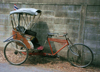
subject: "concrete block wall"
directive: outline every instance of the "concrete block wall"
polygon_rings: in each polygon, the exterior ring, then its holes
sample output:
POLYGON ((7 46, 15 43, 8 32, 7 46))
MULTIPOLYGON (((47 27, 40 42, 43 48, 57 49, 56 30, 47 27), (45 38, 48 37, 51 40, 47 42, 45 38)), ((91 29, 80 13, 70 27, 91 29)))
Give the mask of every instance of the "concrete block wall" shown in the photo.
MULTIPOLYGON (((41 45, 43 45, 46 39, 47 33, 51 32, 52 33, 61 33, 68 32, 69 36, 73 43, 79 43, 79 42, 83 43, 87 45, 93 50, 94 54, 94 64, 99 64, 100 62, 100 58, 99 60, 100 54, 100 41, 99 43, 100 37, 99 39, 100 33, 99 35, 100 30, 99 29, 100 23, 99 18, 100 20, 100 9, 99 11, 100 5, 100 0, 19 0, 1 0, 0 3, 0 47, 4 47, 6 43, 3 43, 4 40, 11 36, 11 31, 12 29, 10 21, 9 13, 12 9, 13 11, 13 5, 16 3, 19 8, 25 7, 28 8, 36 8, 42 10, 42 14, 40 18, 39 23, 38 21, 34 28, 32 26, 31 29, 37 32, 37 37, 41 45)), ((55 51, 59 49, 60 45, 54 42, 52 42, 53 50, 55 51)), ((66 57, 67 51, 67 49, 64 49, 63 51, 59 53, 61 56, 66 57)), ((49 48, 47 43, 45 46, 45 50, 48 51, 49 51, 49 48)))
POLYGON ((99 10, 100 6, 88 6, 87 9, 86 17, 85 26, 85 30, 84 39, 84 43, 88 45, 92 50, 94 54, 94 61, 97 65, 97 62, 99 66, 100 62, 100 57, 99 59, 100 55, 100 8, 99 10))
MULTIPOLYGON (((37 36, 39 40, 40 44, 41 44, 43 45, 46 39, 47 33, 51 32, 52 33, 63 33, 68 32, 70 38, 75 44, 75 42, 78 43, 78 36, 79 28, 80 20, 80 16, 81 6, 77 6, 69 5, 71 6, 65 5, 40 5, 40 7, 37 5, 33 5, 36 6, 34 7, 40 9, 41 6, 42 7, 41 10, 43 11, 42 14, 40 21, 34 28, 35 28, 34 31, 37 31, 38 35, 37 36)), ((54 52, 59 49, 59 47, 57 43, 52 43, 53 48, 54 52)), ((65 57, 68 55, 66 55, 67 53, 67 48, 66 48, 61 52, 59 54, 65 57)), ((45 45, 45 50, 48 51, 50 50, 48 46, 48 45, 49 44, 45 45)))

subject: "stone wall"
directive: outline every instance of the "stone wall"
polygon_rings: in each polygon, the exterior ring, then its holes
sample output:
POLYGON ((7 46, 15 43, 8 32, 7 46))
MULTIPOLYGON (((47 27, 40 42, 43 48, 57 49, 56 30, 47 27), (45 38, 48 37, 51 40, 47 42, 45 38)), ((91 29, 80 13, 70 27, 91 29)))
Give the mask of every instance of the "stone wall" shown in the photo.
MULTIPOLYGON (((6 43, 3 43, 4 40, 11 36, 11 31, 12 29, 10 21, 9 13, 12 9, 13 11, 13 5, 16 3, 19 8, 25 7, 28 8, 36 8, 42 10, 42 14, 40 19, 35 28, 32 28, 32 30, 36 31, 38 33, 37 36, 38 39, 41 45, 43 45, 46 39, 47 33, 51 32, 52 33, 61 33, 68 32, 68 36, 69 36, 73 43, 78 43, 80 42, 85 44, 89 46, 92 50, 94 54, 94 64, 96 65, 100 63, 100 45, 100 37, 99 39, 100 33, 100 28, 99 30, 100 24, 100 5, 100 0, 19 0, 1 0, 0 3, 0 46, 3 47, 4 47, 6 43)), ((60 45, 52 42, 52 46, 54 47, 54 51, 58 50, 59 46, 60 45)), ((63 51, 59 53, 61 56, 66 57, 67 49, 64 49, 63 51)), ((49 51, 48 44, 45 45, 45 50, 48 51, 49 51)))

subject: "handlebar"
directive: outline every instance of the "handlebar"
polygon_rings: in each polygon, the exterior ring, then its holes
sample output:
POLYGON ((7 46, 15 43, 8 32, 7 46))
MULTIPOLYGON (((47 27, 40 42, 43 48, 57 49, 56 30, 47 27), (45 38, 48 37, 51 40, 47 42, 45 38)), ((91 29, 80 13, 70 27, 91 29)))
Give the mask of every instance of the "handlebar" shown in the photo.
POLYGON ((59 37, 65 37, 69 34, 67 33, 66 33, 62 35, 59 35, 59 37))

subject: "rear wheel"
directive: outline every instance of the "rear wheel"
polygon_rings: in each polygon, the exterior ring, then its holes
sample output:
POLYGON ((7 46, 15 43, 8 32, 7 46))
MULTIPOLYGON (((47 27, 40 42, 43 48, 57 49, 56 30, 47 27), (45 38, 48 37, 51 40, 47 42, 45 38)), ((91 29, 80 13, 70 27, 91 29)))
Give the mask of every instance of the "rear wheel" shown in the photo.
POLYGON ((89 47, 83 44, 75 44, 71 46, 68 50, 67 55, 69 62, 73 65, 77 67, 86 67, 92 63, 93 59, 93 53, 89 47))
POLYGON ((8 42, 5 47, 4 50, 4 55, 7 61, 11 64, 15 65, 19 65, 24 63, 28 57, 28 50, 24 43, 18 40, 13 40, 9 42, 8 42))

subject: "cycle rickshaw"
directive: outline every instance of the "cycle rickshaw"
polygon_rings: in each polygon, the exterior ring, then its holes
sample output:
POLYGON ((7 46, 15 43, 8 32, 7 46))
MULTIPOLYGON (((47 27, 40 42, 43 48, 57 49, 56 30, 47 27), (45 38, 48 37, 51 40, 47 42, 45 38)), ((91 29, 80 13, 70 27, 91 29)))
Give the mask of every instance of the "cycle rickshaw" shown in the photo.
POLYGON ((5 46, 4 51, 4 55, 6 59, 10 64, 17 65, 23 64, 27 59, 29 55, 37 55, 48 56, 46 55, 50 56, 54 56, 60 51, 67 46, 68 46, 67 57, 70 63, 75 66, 80 67, 85 67, 91 64, 93 60, 93 53, 91 49, 87 46, 83 44, 73 44, 69 39, 67 36, 68 34, 66 33, 62 35, 61 35, 58 33, 49 33, 47 34, 47 38, 46 42, 48 42, 50 47, 51 53, 45 53, 40 51, 43 51, 43 46, 39 45, 36 37, 36 32, 35 32, 31 30, 30 31, 30 27, 35 25, 36 23, 33 21, 38 21, 34 19, 36 18, 36 16, 38 20, 39 18, 41 14, 41 10, 40 10, 33 8, 21 8, 19 9, 15 11, 11 11, 10 14, 12 26, 13 30, 12 28, 12 36, 5 40, 4 42, 8 42, 5 46), (54 53, 50 43, 50 41, 59 42, 57 43, 62 43, 64 44, 58 51, 54 53), (61 37, 65 37, 65 39, 62 39, 52 38, 52 36, 56 36, 54 35, 61 37))

